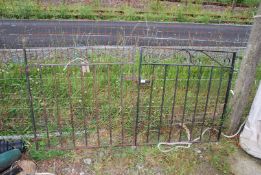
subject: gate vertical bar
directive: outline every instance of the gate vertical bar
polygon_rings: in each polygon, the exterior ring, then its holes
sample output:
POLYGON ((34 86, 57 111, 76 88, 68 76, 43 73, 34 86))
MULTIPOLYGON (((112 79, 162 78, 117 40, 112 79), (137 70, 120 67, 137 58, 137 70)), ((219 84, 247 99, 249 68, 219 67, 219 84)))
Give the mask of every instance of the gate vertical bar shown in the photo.
POLYGON ((124 108, 123 105, 123 72, 122 68, 123 66, 121 63, 120 68, 120 108, 121 124, 121 143, 123 146, 124 142, 124 123, 123 108, 124 108))
POLYGON ((110 145, 112 145, 112 116, 111 107, 112 109, 111 100, 111 82, 110 84, 111 78, 110 71, 110 67, 108 64, 107 69, 107 77, 108 75, 107 82, 107 89, 108 87, 107 93, 107 97, 109 108, 109 131, 110 141, 110 145))
POLYGON ((34 140, 36 143, 35 142, 36 148, 37 151, 39 148, 39 146, 37 140, 36 128, 35 117, 33 104, 33 100, 32 95, 30 82, 29 73, 28 61, 27 58, 26 49, 23 49, 24 56, 25 70, 27 86, 28 94, 30 109, 31 123, 32 121, 34 136, 34 140))
POLYGON ((189 64, 188 69, 188 76, 186 84, 186 89, 184 103, 182 118, 180 130, 179 137, 179 141, 181 141, 182 134, 182 130, 184 122, 186 110, 187 104, 187 100, 189 85, 191 73, 191 67, 189 64))
POLYGON ((231 88, 231 86, 233 75, 234 67, 236 56, 236 52, 233 52, 233 56, 231 65, 229 75, 229 79, 226 92, 225 100, 223 108, 223 111, 221 117, 219 128, 218 137, 218 142, 220 139, 221 133, 224 122, 225 117, 227 110, 227 105, 229 97, 229 92, 231 88))
POLYGON ((158 142, 160 141, 161 129, 162 122, 163 112, 164 103, 165 97, 166 81, 167 73, 168 65, 164 65, 164 75, 163 84, 162 97, 160 109, 160 118, 158 132, 158 142))
POLYGON ((98 83, 97 76, 98 78, 97 72, 97 68, 95 64, 93 67, 93 92, 94 108, 94 115, 96 122, 96 127, 97 143, 98 147, 100 147, 100 131, 99 120, 99 116, 98 112, 99 114, 98 98, 98 94, 99 90, 97 89, 99 88, 98 85, 97 81, 98 83))
POLYGON ((138 130, 137 132, 138 128, 139 112, 140 96, 140 88, 141 74, 142 66, 143 52, 142 54, 143 50, 141 47, 140 52, 139 68, 138 73, 138 79, 137 92, 138 90, 137 99, 136 114, 134 135, 134 145, 137 146, 137 138, 138 130))
POLYGON ((69 113, 72 130, 72 138, 74 149, 76 145, 75 133, 74 120, 74 113, 72 101, 72 89, 71 76, 72 72, 71 74, 71 70, 68 66, 67 71, 67 76, 68 86, 68 90, 69 106, 69 113))
POLYGON ((201 83, 202 73, 202 66, 199 67, 198 78, 197 89, 195 103, 194 110, 193 114, 191 127, 190 129, 190 133, 191 137, 190 138, 190 142, 193 138, 193 130, 194 128, 196 115, 198 106, 198 98, 200 90, 201 83))
POLYGON ((148 121, 147 130, 147 135, 146 133, 147 137, 146 142, 149 143, 150 126, 151 114, 152 102, 153 94, 154 82, 154 78, 155 74, 154 76, 155 69, 155 65, 153 65, 151 75, 151 83, 150 90, 149 105, 149 110, 148 119, 147 123, 148 121))
POLYGON ((42 67, 41 65, 39 66, 40 76, 39 74, 40 81, 41 93, 40 91, 43 101, 43 111, 45 126, 47 137, 47 145, 49 149, 50 147, 50 139, 48 125, 48 119, 46 105, 46 98, 44 94, 43 78, 42 75, 42 67))
POLYGON ((171 140, 172 132, 173 130, 174 116, 176 101, 176 97, 178 85, 179 72, 179 68, 180 67, 176 66, 176 74, 175 83, 173 95, 172 109, 171 114, 170 127, 168 141, 169 143, 171 140))
POLYGON ((60 86, 60 82, 58 77, 57 76, 57 72, 56 74, 53 68, 52 70, 52 74, 54 83, 53 86, 54 95, 55 103, 55 113, 57 121, 57 125, 59 134, 59 138, 60 146, 62 147, 64 146, 63 141, 63 139, 62 122, 60 108, 61 108, 59 104, 59 99, 58 101, 59 97, 58 94, 60 86))
MULTIPOLYGON (((217 95, 215 103, 215 108, 213 113, 212 122, 212 129, 214 129, 214 125, 217 109, 218 103, 220 95, 221 85, 222 87, 223 75, 223 68, 221 68, 220 79, 219 80, 219 84, 218 88, 217 95)), ((209 136, 209 142, 211 139, 211 133, 209 136)))
POLYGON ((207 94, 206 101, 204 109, 203 120, 203 122, 201 126, 200 137, 200 142, 202 139, 202 135, 205 123, 207 110, 208 108, 209 99, 210 93, 212 83, 213 69, 213 65, 211 68, 210 76, 208 84, 208 89, 207 94))
POLYGON ((83 129, 84 127, 84 135, 85 145, 87 148, 88 144, 87 130, 87 126, 86 122, 88 117, 87 116, 86 108, 86 104, 85 100, 87 99, 85 93, 84 94, 85 89, 84 78, 84 73, 82 68, 80 69, 81 85, 81 97, 82 95, 81 99, 82 103, 81 101, 82 107, 82 113, 84 120, 83 125, 84 125, 83 129))

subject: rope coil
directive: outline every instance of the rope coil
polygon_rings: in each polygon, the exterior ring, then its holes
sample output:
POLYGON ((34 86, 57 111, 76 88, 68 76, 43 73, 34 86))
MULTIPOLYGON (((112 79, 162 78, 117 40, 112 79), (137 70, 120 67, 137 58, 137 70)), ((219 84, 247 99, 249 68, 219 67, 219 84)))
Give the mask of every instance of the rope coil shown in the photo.
MULTIPOLYGON (((205 129, 202 133, 200 137, 198 137, 190 142, 191 138, 190 132, 186 125, 184 123, 183 125, 179 124, 179 125, 185 129, 188 141, 178 142, 159 142, 157 146, 159 150, 160 151, 164 153, 170 152, 171 151, 175 149, 182 148, 190 148, 193 143, 199 140, 204 136, 207 131, 213 130, 217 132, 218 132, 218 130, 214 128, 209 128, 209 127, 205 129), (171 148, 167 149, 162 149, 162 145, 168 146, 172 146, 171 148)), ((226 138, 233 138, 239 134, 242 129, 243 125, 244 126, 246 122, 245 120, 240 126, 238 130, 235 134, 231 135, 227 135, 222 132, 221 135, 226 138)))

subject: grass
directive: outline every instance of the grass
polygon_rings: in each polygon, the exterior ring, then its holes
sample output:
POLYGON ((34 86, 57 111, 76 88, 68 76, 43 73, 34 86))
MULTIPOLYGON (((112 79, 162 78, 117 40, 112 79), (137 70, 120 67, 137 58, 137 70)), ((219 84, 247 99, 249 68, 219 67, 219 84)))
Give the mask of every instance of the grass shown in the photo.
POLYGON ((116 20, 139 21, 176 21, 183 22, 224 23, 251 23, 253 14, 256 10, 252 8, 248 8, 242 12, 232 12, 228 9, 225 13, 222 11, 215 11, 204 9, 201 5, 195 4, 188 4, 188 7, 183 4, 178 6, 174 5, 165 4, 161 2, 153 1, 144 9, 140 9, 132 7, 128 5, 124 4, 119 7, 104 7, 98 3, 94 2, 88 5, 78 4, 61 4, 53 6, 54 5, 44 5, 40 4, 33 0, 19 1, 18 0, 10 1, 0 0, 0 16, 3 18, 30 19, 80 19, 103 20, 116 20))
POLYGON ((213 145, 209 145, 208 152, 208 160, 209 160, 211 165, 224 174, 231 174, 231 172, 230 163, 228 159, 230 155, 233 155, 237 148, 234 141, 223 141, 219 144, 214 146, 213 145))
POLYGON ((58 158, 58 157, 60 158, 64 158, 68 159, 72 158, 73 152, 71 151, 54 150, 47 150, 49 151, 43 150, 45 151, 41 150, 36 150, 33 148, 31 148, 29 149, 27 154, 28 154, 30 158, 36 161, 48 160, 58 158))
MULTIPOLYGON (((237 4, 240 5, 241 4, 249 6, 257 6, 260 2, 260 0, 237 0, 237 4)), ((206 0, 209 2, 219 2, 223 3, 230 4, 234 1, 231 0, 213 0, 215 1, 211 0, 206 0)))
POLYGON ((162 154, 155 148, 144 148, 134 149, 128 148, 124 150, 116 149, 112 150, 112 153, 106 161, 95 164, 95 172, 113 171, 112 167, 114 166, 118 169, 120 165, 125 171, 129 168, 130 173, 138 170, 144 174, 152 174, 158 171, 163 174, 167 174, 171 173, 178 174, 187 174, 191 173, 193 169, 196 165, 197 161, 195 158, 195 153, 192 151, 182 151, 174 153, 168 154, 162 154), (180 157, 186 157, 188 158, 184 160, 178 164, 180 157), (173 167, 173 162, 177 163, 173 167), (108 162, 108 164, 104 163, 104 162, 108 162), (118 166, 117 164, 118 161, 118 166))
POLYGON ((179 175, 194 174, 231 174, 231 165, 228 158, 238 149, 234 141, 227 141, 223 140, 218 143, 200 144, 202 145, 195 144, 189 149, 181 149, 167 153, 162 153, 155 147, 149 147, 151 146, 134 148, 129 147, 121 148, 114 148, 116 147, 96 150, 86 150, 64 151, 50 151, 46 152, 36 151, 30 151, 29 156, 35 160, 36 160, 40 171, 45 172, 55 172, 59 174, 67 174, 62 171, 69 168, 69 170, 75 169, 77 173, 83 172, 91 174, 175 174, 179 175), (92 160, 90 164, 85 164, 84 161, 86 159, 92 160))

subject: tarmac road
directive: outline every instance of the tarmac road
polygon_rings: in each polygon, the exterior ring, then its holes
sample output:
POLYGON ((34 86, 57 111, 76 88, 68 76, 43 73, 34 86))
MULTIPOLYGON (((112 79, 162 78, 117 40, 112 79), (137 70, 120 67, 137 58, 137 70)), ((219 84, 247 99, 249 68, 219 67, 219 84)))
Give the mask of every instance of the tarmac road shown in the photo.
POLYGON ((99 45, 118 45, 159 46, 198 46, 245 47, 251 30, 251 26, 245 25, 228 25, 206 24, 180 23, 142 22, 125 22, 103 21, 73 20, 75 21, 63 20, 0 20, 0 48, 11 48, 16 49, 26 47, 65 47, 99 45))

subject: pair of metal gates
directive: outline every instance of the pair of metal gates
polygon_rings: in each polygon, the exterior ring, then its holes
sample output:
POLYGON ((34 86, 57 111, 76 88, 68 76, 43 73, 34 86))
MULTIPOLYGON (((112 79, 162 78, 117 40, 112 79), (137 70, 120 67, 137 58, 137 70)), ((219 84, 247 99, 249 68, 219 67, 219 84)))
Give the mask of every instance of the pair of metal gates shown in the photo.
POLYGON ((201 142, 215 141, 219 139, 224 120, 232 78, 236 54, 232 52, 165 48, 141 48, 136 60, 135 54, 124 54, 120 57, 116 54, 101 54, 101 50, 93 54, 89 53, 90 49, 75 49, 72 51, 67 49, 61 51, 43 52, 23 50, 20 63, 2 55, 1 71, 1 135, 5 138, 14 138, 14 136, 21 136, 34 142, 37 149, 62 149, 87 148, 113 146, 132 146, 156 144, 161 141, 171 142, 176 141, 192 141, 199 136, 201 142), (207 127, 212 129, 202 137, 202 133, 207 127), (43 56, 48 53, 50 57, 43 56))

